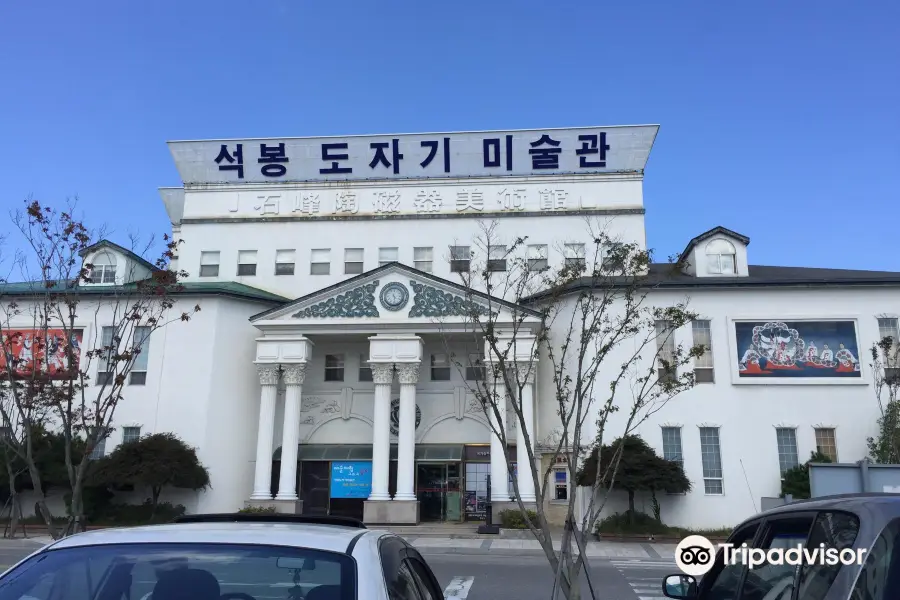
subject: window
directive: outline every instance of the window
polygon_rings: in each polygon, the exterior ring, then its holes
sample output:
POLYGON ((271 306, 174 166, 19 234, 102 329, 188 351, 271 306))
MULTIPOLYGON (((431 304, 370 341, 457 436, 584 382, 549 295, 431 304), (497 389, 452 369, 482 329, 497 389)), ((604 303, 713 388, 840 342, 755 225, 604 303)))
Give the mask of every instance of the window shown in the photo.
POLYGON ((311 251, 310 274, 313 275, 330 275, 330 249, 313 249, 311 251))
POLYGON ((527 245, 527 257, 528 269, 531 271, 542 271, 548 269, 548 246, 543 244, 539 245, 527 245))
POLYGON ((694 374, 696 383, 714 383, 714 375, 710 320, 694 320, 692 324, 693 342, 693 346, 703 346, 705 350, 703 355, 695 359, 694 374))
POLYGON ((469 272, 470 266, 471 255, 469 246, 450 246, 450 268, 451 272, 469 272))
POLYGON ((431 354, 431 381, 449 381, 451 374, 450 365, 448 357, 446 354, 431 354))
POLYGON ((216 543, 162 543, 143 544, 116 543, 61 549, 36 555, 16 567, 0 592, 0 600, 39 598, 43 600, 85 600, 89 598, 121 599, 164 598, 196 598, 245 597, 247 591, 289 589, 295 587, 293 567, 315 564, 315 570, 305 570, 301 585, 308 599, 352 600, 356 598, 357 571, 354 559, 343 553, 281 546, 216 543))
POLYGON ((123 438, 122 443, 128 443, 136 441, 140 439, 141 431, 141 427, 136 426, 123 427, 123 438))
POLYGON ((816 448, 818 452, 830 458, 832 462, 837 463, 836 436, 834 428, 816 428, 815 432, 816 448))
POLYGON ((483 360, 481 355, 477 354, 470 354, 468 358, 468 364, 465 373, 465 377, 467 381, 483 381, 485 378, 485 369, 483 360))
MULTIPOLYGON (((792 598, 794 582, 798 567, 784 561, 780 563, 766 562, 746 574, 741 594, 735 597, 750 600, 780 600, 792 598)), ((765 551, 777 549, 783 550, 806 546, 808 535, 813 525, 813 517, 807 514, 790 516, 785 518, 774 518, 768 522, 763 537, 757 547, 765 551)), ((806 600, 806 594, 798 596, 806 600)))
POLYGON ((238 261, 237 276, 256 276, 257 258, 257 252, 252 250, 250 251, 238 251, 238 261))
POLYGON ((720 495, 724 493, 723 488, 723 479, 719 435, 719 427, 700 427, 701 454, 705 493, 712 495, 720 495))
POLYGON ((895 519, 889 523, 881 533, 867 554, 866 561, 857 578, 854 590, 850 597, 854 600, 887 600, 900 597, 900 580, 896 575, 900 566, 900 519, 895 519))
POLYGON ((358 371, 358 382, 372 382, 373 378, 371 366, 368 363, 367 359, 365 355, 361 354, 360 357, 360 363, 358 371))
POLYGON ((798 451, 796 437, 796 430, 792 428, 777 428, 776 433, 777 445, 780 469, 782 475, 788 470, 799 465, 798 451))
POLYGON ((149 352, 149 338, 151 334, 151 328, 145 326, 135 327, 133 334, 133 346, 134 350, 137 354, 133 361, 129 377, 129 385, 145 385, 146 383, 149 352))
POLYGON ((364 270, 364 248, 345 248, 344 267, 344 274, 361 274, 364 270))
POLYGON ((97 385, 109 385, 113 384, 114 371, 116 362, 114 358, 118 350, 113 338, 116 330, 114 326, 104 326, 101 330, 101 337, 99 347, 96 349, 102 351, 98 358, 97 385))
POLYGON ((889 336, 892 340, 891 348, 887 350, 886 362, 884 370, 884 378, 895 381, 900 377, 900 329, 897 318, 878 318, 879 336, 879 341, 882 341, 889 336))
POLYGON ((406 560, 418 584, 420 590, 423 595, 423 600, 443 600, 444 596, 443 591, 435 580, 434 575, 426 565, 417 558, 412 557, 406 560))
POLYGON ((571 243, 564 245, 564 257, 566 266, 583 268, 585 265, 585 245, 582 243, 571 243))
POLYGON ((556 501, 568 501, 568 473, 566 467, 554 467, 554 494, 552 499, 556 501))
MULTIPOLYGON (((704 576, 700 586, 707 588, 707 592, 703 597, 712 600, 719 600, 739 598, 739 587, 744 569, 743 563, 739 561, 731 561, 727 564, 724 563, 723 553, 719 552, 716 557, 712 570, 704 576)), ((729 541, 737 546, 744 544, 751 545, 759 528, 759 523, 753 523, 736 532, 729 541)))
POLYGON ((489 246, 489 257, 487 266, 489 272, 502 272, 507 270, 506 258, 507 252, 506 246, 493 246, 489 246))
POLYGON ((408 566, 407 561, 404 561, 399 564, 396 577, 393 580, 388 591, 389 600, 424 600, 419 591, 412 573, 408 566))
POLYGON ((673 461, 683 465, 682 441, 681 436, 681 427, 662 427, 663 447, 664 460, 673 461))
POLYGON ((719 239, 709 242, 706 247, 707 267, 708 274, 721 274, 730 275, 735 274, 735 257, 736 253, 735 248, 729 241, 722 239, 719 239))
POLYGON ((106 440, 107 436, 105 435, 99 438, 90 455, 90 459, 97 460, 105 456, 105 452, 106 440))
MULTIPOLYGON (((806 547, 815 548, 822 544, 827 548, 833 548, 840 550, 852 547, 859 531, 859 519, 853 514, 841 512, 828 512, 824 511, 819 513, 810 531, 806 547)), ((800 566, 799 591, 798 599, 807 600, 823 600, 841 568, 840 563, 833 565, 816 563, 812 564, 805 563, 800 566)))
POLYGON ((220 257, 220 251, 205 251, 201 252, 200 267, 200 277, 217 277, 219 273, 220 257))
POLYGON ((102 252, 94 257, 91 262, 91 267, 89 275, 90 282, 94 284, 114 284, 116 280, 116 260, 114 256, 107 252, 102 252))
POLYGON ((414 247, 414 267, 419 270, 424 272, 431 273, 433 270, 433 247, 414 247))
POLYGON ((655 322, 657 347, 657 359, 658 363, 657 370, 657 376, 660 383, 666 383, 674 381, 677 377, 677 370, 674 364, 675 354, 675 345, 673 325, 670 321, 659 320, 655 322))
POLYGON ((276 250, 275 269, 275 275, 294 275, 295 271, 296 255, 296 250, 276 250))
POLYGON ((379 249, 379 267, 389 263, 399 261, 399 251, 397 247, 383 247, 379 249))
POLYGON ((344 381, 344 355, 340 354, 330 355, 331 354, 325 356, 325 375, 324 380, 326 381, 339 382, 344 381))

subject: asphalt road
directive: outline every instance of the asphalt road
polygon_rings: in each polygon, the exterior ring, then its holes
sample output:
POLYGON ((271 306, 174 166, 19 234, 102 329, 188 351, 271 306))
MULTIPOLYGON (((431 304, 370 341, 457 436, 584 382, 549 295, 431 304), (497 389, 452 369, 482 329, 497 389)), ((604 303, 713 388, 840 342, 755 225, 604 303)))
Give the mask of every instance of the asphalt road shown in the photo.
MULTIPOLYGON (((447 600, 549 600, 554 576, 545 558, 536 554, 511 551, 503 552, 482 552, 461 550, 429 551, 423 548, 423 554, 445 591, 447 600)), ((591 580, 597 600, 655 600, 662 598, 661 583, 663 576, 677 572, 674 562, 648 559, 611 559, 592 558, 590 569, 591 580)), ((38 544, 21 539, 11 540, 0 539, 0 564, 4 569, 38 548, 38 544)), ((287 598, 287 589, 277 589, 264 600, 287 598)), ((587 578, 582 577, 582 598, 590 599, 587 578)))

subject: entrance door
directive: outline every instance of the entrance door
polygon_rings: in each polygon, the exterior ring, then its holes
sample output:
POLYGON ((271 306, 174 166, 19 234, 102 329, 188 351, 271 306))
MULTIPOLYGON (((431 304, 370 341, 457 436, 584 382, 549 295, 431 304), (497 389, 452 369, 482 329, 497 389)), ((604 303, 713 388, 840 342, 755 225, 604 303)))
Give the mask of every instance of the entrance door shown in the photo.
POLYGON ((417 468, 417 497, 420 503, 420 517, 422 521, 459 521, 461 517, 461 504, 459 463, 418 463, 417 468))

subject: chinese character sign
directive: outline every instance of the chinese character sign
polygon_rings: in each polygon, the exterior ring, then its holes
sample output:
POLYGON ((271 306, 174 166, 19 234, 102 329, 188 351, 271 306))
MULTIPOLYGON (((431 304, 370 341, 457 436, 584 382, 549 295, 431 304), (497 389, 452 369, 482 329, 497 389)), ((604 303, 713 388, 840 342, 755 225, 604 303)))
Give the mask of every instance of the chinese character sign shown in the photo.
POLYGON ((355 461, 349 462, 331 462, 331 498, 366 498, 371 494, 372 478, 372 465, 370 461, 355 461))
MULTIPOLYGON (((179 141, 168 143, 184 184, 223 183, 257 183, 279 181, 334 181, 519 176, 560 174, 639 173, 643 171, 658 129, 657 125, 506 131, 309 138, 293 138, 257 140, 179 141)), ((429 200, 424 210, 433 205, 429 200)), ((473 204, 469 210, 478 210, 473 204)))
POLYGON ((70 331, 68 337, 64 329, 22 329, 3 332, 0 348, 0 370, 5 378, 11 365, 14 377, 27 378, 35 374, 52 379, 68 379, 73 378, 79 367, 83 334, 82 330, 70 331), (74 358, 74 364, 70 364, 69 357, 70 353, 74 358))

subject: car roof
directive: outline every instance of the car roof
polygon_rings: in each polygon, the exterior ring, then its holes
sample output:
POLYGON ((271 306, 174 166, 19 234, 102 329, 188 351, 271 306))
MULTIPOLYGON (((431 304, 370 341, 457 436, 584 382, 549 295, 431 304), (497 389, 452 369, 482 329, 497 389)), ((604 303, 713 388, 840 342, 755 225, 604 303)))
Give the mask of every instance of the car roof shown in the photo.
POLYGON ((47 549, 58 549, 99 545, 141 543, 182 543, 253 544, 311 548, 342 553, 346 553, 351 542, 359 536, 366 534, 384 535, 388 532, 383 532, 344 526, 294 523, 260 522, 213 522, 209 523, 180 523, 94 530, 66 537, 51 544, 47 549))
POLYGON ((827 496, 809 499, 797 500, 781 506, 770 509, 745 520, 741 525, 748 523, 764 516, 770 516, 787 513, 801 511, 842 510, 858 513, 864 509, 870 513, 874 510, 888 516, 900 516, 900 494, 892 493, 856 493, 827 496))

